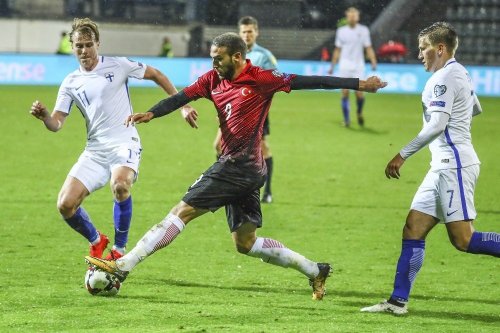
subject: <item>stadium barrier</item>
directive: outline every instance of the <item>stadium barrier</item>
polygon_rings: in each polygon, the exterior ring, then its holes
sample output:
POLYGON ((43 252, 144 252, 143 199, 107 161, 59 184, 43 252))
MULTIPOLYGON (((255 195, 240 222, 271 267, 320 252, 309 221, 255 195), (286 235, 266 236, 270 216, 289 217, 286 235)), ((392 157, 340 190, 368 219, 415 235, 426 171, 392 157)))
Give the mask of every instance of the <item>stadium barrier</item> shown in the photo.
MULTIPOLYGON (((78 65, 74 56, 50 55, 0 54, 0 85, 59 85, 67 74, 75 70, 78 65)), ((367 64, 366 71, 367 75, 377 74, 388 82, 388 86, 382 91, 388 93, 420 94, 430 74, 425 72, 422 65, 410 64, 379 64, 376 72, 372 72, 367 64)), ((161 70, 178 86, 186 86, 192 83, 201 75, 211 69, 211 60, 206 58, 181 58, 135 57, 132 59, 148 64, 161 70)), ((493 96, 500 97, 500 67, 476 66, 467 66, 473 82, 476 93, 480 96, 493 96)), ((280 71, 287 73, 294 73, 302 75, 326 75, 330 66, 330 62, 310 61, 280 60, 279 65, 280 71)), ((130 86, 155 86, 152 81, 130 80, 130 86)))

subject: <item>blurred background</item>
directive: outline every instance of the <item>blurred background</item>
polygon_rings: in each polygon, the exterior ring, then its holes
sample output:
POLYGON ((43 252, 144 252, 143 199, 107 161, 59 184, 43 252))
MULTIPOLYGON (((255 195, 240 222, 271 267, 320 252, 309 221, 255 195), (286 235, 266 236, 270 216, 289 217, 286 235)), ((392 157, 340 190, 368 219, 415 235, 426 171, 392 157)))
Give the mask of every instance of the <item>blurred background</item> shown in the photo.
MULTIPOLYGON (((72 54, 68 33, 75 17, 88 17, 98 23, 100 32, 100 54, 131 57, 162 70, 179 87, 188 85, 211 68, 209 49, 212 39, 219 34, 230 31, 238 32, 237 22, 240 17, 250 15, 258 18, 260 34, 257 42, 272 51, 278 60, 279 71, 304 75, 328 75, 335 38, 336 30, 345 23, 345 11, 350 5, 360 10, 360 23, 369 27, 373 46, 379 62, 375 72, 366 64, 366 75, 378 75, 390 84, 382 93, 420 94, 430 74, 425 72, 418 58, 417 34, 423 28, 437 21, 449 21, 457 29, 460 40, 456 57, 458 61, 467 66, 477 94, 483 96, 500 96, 500 0, 291 0, 26 0, 0 0, 0 30, 2 38, 0 45, 0 85, 59 85, 66 75, 76 69, 77 63, 72 54)), ((131 85, 147 85, 152 82, 144 80, 131 80, 131 85)))
MULTIPOLYGON (((101 48, 103 53, 121 55, 158 56, 161 52, 161 46, 166 36, 171 44, 171 57, 207 57, 207 47, 214 36, 227 31, 235 31, 238 18, 244 15, 252 15, 259 19, 261 33, 259 44, 272 50, 278 59, 320 60, 326 57, 325 49, 330 53, 334 46, 335 29, 341 24, 345 9, 350 6, 356 6, 361 12, 361 23, 367 25, 371 30, 373 46, 376 51, 391 40, 403 44, 409 52, 397 62, 417 63, 416 34, 420 29, 438 20, 445 20, 455 25, 461 37, 460 60, 463 64, 496 65, 500 64, 500 0, 381 0, 377 1, 353 0, 170 0, 0 0, 0 29, 3 41, 0 47, 0 52, 13 52, 52 53, 57 49, 61 32, 69 29, 73 17, 89 17, 98 22, 104 39, 101 48)), ((380 61, 392 61, 381 57, 380 61)))

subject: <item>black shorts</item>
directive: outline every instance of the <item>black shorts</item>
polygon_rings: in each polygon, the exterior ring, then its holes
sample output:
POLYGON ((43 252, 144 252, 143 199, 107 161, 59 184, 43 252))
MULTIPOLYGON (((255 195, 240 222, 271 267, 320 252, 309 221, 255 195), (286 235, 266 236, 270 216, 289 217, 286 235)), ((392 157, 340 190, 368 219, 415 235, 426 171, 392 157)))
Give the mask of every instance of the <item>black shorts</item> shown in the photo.
POLYGON ((244 223, 249 222, 255 225, 259 228, 262 226, 262 215, 260 205, 260 195, 259 190, 263 185, 265 181, 265 175, 260 175, 252 165, 252 161, 240 161, 224 157, 222 157, 202 174, 189 188, 182 200, 191 206, 196 208, 207 209, 213 212, 224 206, 226 210, 227 221, 231 232, 235 231, 244 223))
POLYGON ((269 135, 270 135, 270 126, 269 117, 267 116, 264 122, 263 129, 263 137, 269 135))

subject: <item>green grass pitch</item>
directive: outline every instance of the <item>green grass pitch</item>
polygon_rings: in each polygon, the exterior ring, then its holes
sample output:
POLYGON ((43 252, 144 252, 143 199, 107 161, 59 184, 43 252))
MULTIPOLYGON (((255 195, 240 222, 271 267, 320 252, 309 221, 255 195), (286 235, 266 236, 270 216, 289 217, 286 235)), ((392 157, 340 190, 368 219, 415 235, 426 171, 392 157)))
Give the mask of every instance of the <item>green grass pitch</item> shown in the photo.
MULTIPOLYGON (((271 109, 271 143, 275 161, 273 184, 274 204, 263 206, 264 226, 259 235, 273 237, 313 260, 332 262, 335 270, 328 283, 328 294, 322 302, 312 301, 307 279, 297 272, 265 264, 256 259, 236 254, 227 228, 223 210, 202 217, 192 222, 171 246, 155 254, 136 268, 123 285, 119 295, 113 298, 92 297, 83 287, 87 243, 61 220, 56 209, 57 194, 69 170, 83 149, 85 141, 85 124, 76 108, 60 133, 51 133, 27 112, 36 98, 53 108, 57 87, 18 87, 2 86, 0 107, 2 142, 0 208, 0 287, 1 332, 385 332, 492 332, 500 330, 500 263, 497 258, 459 253, 449 244, 444 226, 438 225, 428 238, 425 262, 414 286, 409 315, 403 318, 380 314, 362 314, 358 309, 386 298, 390 292, 401 240, 401 231, 413 194, 428 168, 430 154, 426 148, 404 164, 401 180, 387 180, 384 174, 385 165, 421 128, 420 96, 382 94, 366 96, 366 129, 340 127, 339 92, 307 92, 277 93, 271 109)), ((154 224, 159 222, 180 199, 187 188, 215 159, 212 143, 217 126, 215 111, 208 100, 191 103, 200 113, 199 130, 190 129, 178 113, 139 126, 144 149, 139 180, 133 187, 134 211, 129 248, 154 224)), ((473 120, 473 142, 482 162, 481 173, 476 192, 477 230, 500 232, 500 154, 500 101, 493 98, 481 98, 484 114, 473 120)), ((88 198, 84 205, 101 232, 112 236, 112 198, 109 188, 103 188, 88 198)), ((145 111, 163 96, 159 89, 131 88, 135 112, 145 111)))

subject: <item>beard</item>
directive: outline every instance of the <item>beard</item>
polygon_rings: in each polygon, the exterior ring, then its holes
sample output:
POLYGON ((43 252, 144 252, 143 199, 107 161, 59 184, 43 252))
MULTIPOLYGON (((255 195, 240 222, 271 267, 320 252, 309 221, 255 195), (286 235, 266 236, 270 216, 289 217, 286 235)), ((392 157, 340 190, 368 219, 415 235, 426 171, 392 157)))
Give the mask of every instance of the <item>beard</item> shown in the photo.
POLYGON ((221 79, 226 79, 230 80, 233 76, 235 72, 235 70, 234 66, 228 66, 224 72, 218 72, 218 74, 221 79))

